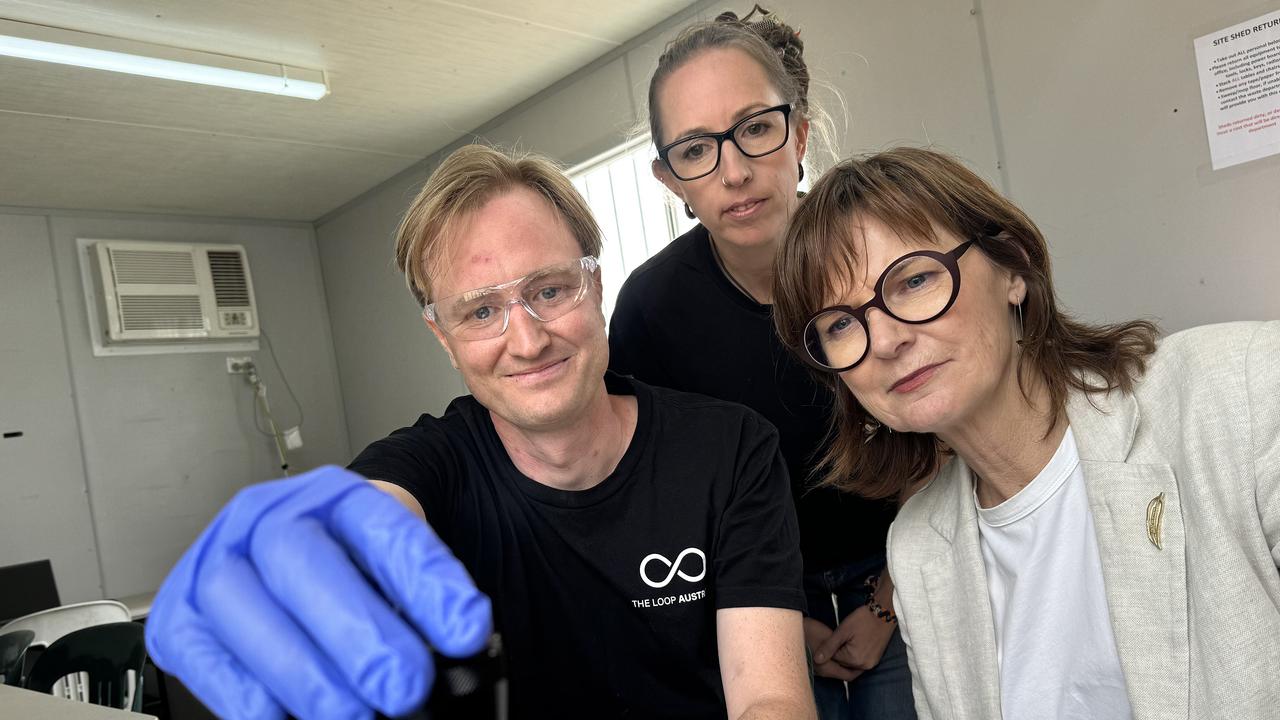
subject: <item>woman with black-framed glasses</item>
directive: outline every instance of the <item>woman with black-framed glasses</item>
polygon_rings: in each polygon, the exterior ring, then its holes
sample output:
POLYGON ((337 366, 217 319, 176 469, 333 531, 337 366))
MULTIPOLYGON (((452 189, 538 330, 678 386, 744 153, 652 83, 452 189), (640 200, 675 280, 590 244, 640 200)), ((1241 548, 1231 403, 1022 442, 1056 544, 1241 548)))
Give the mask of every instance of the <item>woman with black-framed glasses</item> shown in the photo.
POLYGON ((749 113, 723 132, 707 133, 695 133, 683 136, 659 148, 657 153, 661 169, 667 170, 679 181, 690 182, 706 177, 719 168, 724 143, 730 142, 744 158, 761 158, 782 149, 790 138, 790 116, 792 108, 789 102, 749 113))
POLYGON ((611 368, 650 383, 742 403, 764 415, 779 431, 780 446, 791 476, 805 567, 805 641, 813 662, 817 706, 821 718, 913 718, 906 654, 892 617, 892 582, 884 572, 884 541, 895 505, 812 486, 813 457, 820 452, 829 423, 833 395, 779 341, 772 326, 773 258, 795 206, 815 110, 808 101, 809 78, 798 33, 759 7, 741 21, 732 12, 684 30, 665 50, 649 82, 650 133, 657 153, 652 172, 700 223, 630 275, 619 295, 610 326, 611 368))
MULTIPOLYGON (((822 462, 827 483, 869 496, 899 497, 930 481, 904 504, 890 532, 888 558, 920 716, 970 720, 1009 718, 1273 717, 1280 698, 1280 464, 1280 322, 1241 322, 1186 330, 1157 342, 1157 328, 1146 320, 1096 326, 1071 318, 1056 305, 1046 241, 1029 217, 958 161, 930 150, 900 149, 843 162, 820 179, 795 213, 778 259, 775 290, 780 337, 837 390, 836 435, 822 462)), ((1135 277, 1136 292, 1155 278, 1135 277)))

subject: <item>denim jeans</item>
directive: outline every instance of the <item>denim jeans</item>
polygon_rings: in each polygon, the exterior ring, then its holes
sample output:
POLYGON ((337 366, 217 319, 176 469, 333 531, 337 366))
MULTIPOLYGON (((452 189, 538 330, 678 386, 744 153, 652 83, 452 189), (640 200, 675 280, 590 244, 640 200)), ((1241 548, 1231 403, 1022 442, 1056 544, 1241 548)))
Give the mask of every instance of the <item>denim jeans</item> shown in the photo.
MULTIPOLYGON (((814 692, 820 720, 916 720, 906 649, 896 628, 879 663, 850 683, 818 676, 814 676, 814 692)), ((866 603, 869 595, 863 583, 869 575, 878 574, 884 569, 884 559, 880 556, 804 577, 809 616, 834 628, 849 614, 866 603)))

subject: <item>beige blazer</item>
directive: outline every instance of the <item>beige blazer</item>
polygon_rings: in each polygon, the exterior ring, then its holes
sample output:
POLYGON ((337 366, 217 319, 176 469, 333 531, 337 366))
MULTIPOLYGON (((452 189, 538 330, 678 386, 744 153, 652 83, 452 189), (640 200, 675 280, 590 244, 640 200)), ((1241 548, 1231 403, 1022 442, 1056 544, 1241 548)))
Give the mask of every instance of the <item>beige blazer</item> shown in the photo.
MULTIPOLYGON (((1135 393, 1088 397, 1078 393, 1069 398, 1068 417, 1078 446, 1096 531, 1112 624, 1135 720, 1227 718, 1238 720, 1280 717, 1280 322, 1243 322, 1192 329, 1163 339, 1135 393), (1163 497, 1162 514, 1151 502, 1163 497)), ((895 606, 908 647, 915 703, 922 720, 990 720, 1001 717, 999 677, 992 616, 980 546, 971 474, 957 457, 927 487, 905 503, 889 533, 888 564, 895 583, 895 606)))

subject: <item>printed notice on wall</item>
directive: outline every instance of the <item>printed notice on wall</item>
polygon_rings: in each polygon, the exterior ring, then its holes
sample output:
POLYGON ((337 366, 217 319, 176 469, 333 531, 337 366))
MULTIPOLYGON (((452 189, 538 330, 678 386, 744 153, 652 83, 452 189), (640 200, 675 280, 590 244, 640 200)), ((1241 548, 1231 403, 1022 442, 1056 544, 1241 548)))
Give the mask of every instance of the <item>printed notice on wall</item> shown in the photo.
POLYGON ((1217 170, 1280 152, 1280 10, 1196 39, 1194 43, 1213 168, 1217 170))

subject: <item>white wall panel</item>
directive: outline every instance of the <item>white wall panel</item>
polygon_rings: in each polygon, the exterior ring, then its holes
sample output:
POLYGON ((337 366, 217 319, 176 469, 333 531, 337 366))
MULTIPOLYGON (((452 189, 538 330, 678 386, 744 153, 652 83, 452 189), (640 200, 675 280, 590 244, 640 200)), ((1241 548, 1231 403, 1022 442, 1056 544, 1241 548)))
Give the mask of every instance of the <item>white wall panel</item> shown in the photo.
POLYGON ((49 558, 62 601, 72 602, 101 598, 100 579, 64 333, 59 310, 58 279, 53 263, 46 217, 34 215, 0 215, 0 433, 16 436, 0 439, 0 566, 49 558))
POLYGON ((983 0, 995 95, 1000 114, 1012 196, 1042 225, 1055 257, 1059 293, 1069 307, 1094 320, 1120 320, 1140 316, 1156 317, 1168 331, 1225 320, 1280 318, 1280 296, 1273 279, 1280 266, 1280 155, 1215 172, 1211 170, 1192 39, 1275 9, 1275 3, 1227 0, 1207 4, 1198 0, 1066 3, 1043 0, 983 0))
MULTIPOLYGON (((305 226, 180 221, 169 219, 54 215, 52 219, 53 257, 59 278, 69 361, 77 402, 85 465, 107 596, 117 597, 154 590, 177 558, 231 496, 244 485, 281 476, 272 440, 254 430, 252 392, 243 376, 226 374, 225 353, 93 357, 74 241, 78 237, 243 244, 247 249, 261 323, 274 345, 280 364, 304 410, 303 448, 290 454, 293 471, 348 460, 349 451, 323 288, 312 230, 305 226)), ((300 419, 264 343, 252 355, 268 388, 273 414, 285 429, 300 419)))

